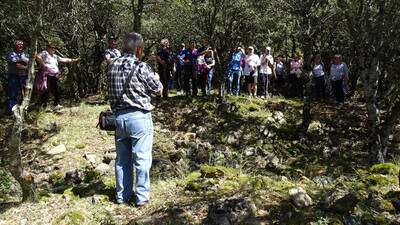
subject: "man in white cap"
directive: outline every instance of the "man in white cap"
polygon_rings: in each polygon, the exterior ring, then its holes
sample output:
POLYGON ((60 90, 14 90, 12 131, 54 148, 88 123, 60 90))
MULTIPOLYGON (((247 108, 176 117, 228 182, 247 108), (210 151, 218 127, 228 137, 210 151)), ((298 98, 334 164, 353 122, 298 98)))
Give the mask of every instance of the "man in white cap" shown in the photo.
POLYGON ((273 57, 271 54, 271 47, 265 47, 265 52, 261 55, 260 60, 261 62, 260 73, 258 76, 258 95, 262 98, 267 97, 269 93, 268 92, 271 76, 273 73, 274 66, 273 65, 273 61, 274 63, 273 57))

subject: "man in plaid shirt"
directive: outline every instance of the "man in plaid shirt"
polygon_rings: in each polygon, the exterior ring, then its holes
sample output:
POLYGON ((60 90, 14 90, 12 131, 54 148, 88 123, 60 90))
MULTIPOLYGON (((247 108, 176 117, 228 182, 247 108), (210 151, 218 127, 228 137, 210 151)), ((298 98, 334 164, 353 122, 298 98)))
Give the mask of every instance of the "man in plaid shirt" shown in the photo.
POLYGON ((137 33, 130 33, 125 37, 124 44, 124 52, 122 56, 114 60, 110 65, 108 74, 109 82, 109 98, 111 107, 116 117, 116 128, 115 137, 117 157, 115 166, 116 176, 116 203, 127 203, 131 197, 133 185, 133 165, 135 166, 136 172, 136 180, 135 201, 137 206, 142 206, 148 203, 150 195, 150 169, 152 162, 153 124, 151 115, 151 111, 154 107, 151 104, 151 94, 161 95, 163 87, 158 77, 146 63, 140 61, 143 51, 144 44, 142 36, 137 33))

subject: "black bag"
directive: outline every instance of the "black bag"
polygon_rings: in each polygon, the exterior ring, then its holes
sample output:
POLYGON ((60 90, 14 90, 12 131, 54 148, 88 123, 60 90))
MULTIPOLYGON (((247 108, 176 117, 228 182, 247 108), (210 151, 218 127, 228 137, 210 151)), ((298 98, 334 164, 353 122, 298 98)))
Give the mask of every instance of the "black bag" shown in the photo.
POLYGON ((97 126, 98 127, 102 130, 113 131, 117 130, 116 129, 116 118, 112 111, 111 110, 108 110, 100 112, 99 119, 97 126))
MULTIPOLYGON (((113 112, 109 109, 108 110, 102 111, 100 112, 97 126, 95 127, 99 127, 101 130, 114 131, 116 130, 116 118, 113 112)), ((132 78, 133 74, 135 74, 137 71, 138 66, 137 66, 140 62, 141 61, 137 61, 133 64, 136 65, 136 68, 134 72, 129 74, 129 76, 127 79, 125 84, 124 85, 122 95, 125 93, 126 90, 132 78)), ((122 99, 122 96, 120 98, 122 99)))

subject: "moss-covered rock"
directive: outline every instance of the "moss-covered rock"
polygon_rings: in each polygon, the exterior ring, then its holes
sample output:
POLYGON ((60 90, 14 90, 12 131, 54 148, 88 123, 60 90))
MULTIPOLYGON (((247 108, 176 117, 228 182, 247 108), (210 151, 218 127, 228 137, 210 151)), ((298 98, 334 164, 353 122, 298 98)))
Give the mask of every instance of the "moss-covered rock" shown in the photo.
POLYGON ((371 168, 371 172, 375 174, 392 175, 398 175, 400 167, 392 163, 380 163, 382 164, 377 164, 372 166, 371 168))
POLYGON ((397 185, 398 183, 398 178, 390 175, 374 174, 370 174, 366 179, 369 184, 373 186, 382 186, 393 185, 397 185))
POLYGON ((66 212, 62 214, 56 218, 52 221, 52 225, 80 225, 85 223, 86 219, 86 217, 84 213, 76 210, 77 211, 72 211, 66 212))
POLYGON ((65 178, 63 173, 60 170, 56 170, 52 172, 49 177, 49 182, 54 185, 56 186, 59 185, 63 184, 64 180, 64 178, 65 178))
POLYGON ((239 173, 239 171, 235 169, 221 166, 217 166, 203 165, 200 169, 201 177, 204 178, 229 178, 238 177, 239 173))

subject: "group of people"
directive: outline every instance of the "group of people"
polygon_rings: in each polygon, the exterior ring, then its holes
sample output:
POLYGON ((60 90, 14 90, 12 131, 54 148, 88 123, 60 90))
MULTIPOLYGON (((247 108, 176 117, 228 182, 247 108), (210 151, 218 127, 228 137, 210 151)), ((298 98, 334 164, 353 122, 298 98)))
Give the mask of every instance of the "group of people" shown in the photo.
MULTIPOLYGON (((117 155, 115 167, 116 185, 116 203, 120 204, 129 202, 133 198, 137 207, 145 206, 150 201, 150 170, 152 162, 153 127, 151 112, 154 107, 151 103, 152 95, 168 97, 168 90, 173 76, 178 90, 182 89, 188 95, 197 95, 197 87, 199 83, 204 95, 209 95, 211 90, 215 64, 214 51, 207 43, 198 50, 193 42, 188 48, 182 43, 176 55, 171 52, 169 40, 165 39, 161 40, 161 46, 156 55, 158 67, 158 73, 154 72, 148 64, 142 61, 144 46, 144 40, 140 34, 132 32, 127 34, 123 41, 123 52, 118 51, 115 38, 110 38, 108 48, 105 52, 104 59, 108 65, 107 73, 108 99, 116 120, 115 142, 117 155), (137 182, 133 182, 133 167, 136 172, 135 177, 137 182), (135 183, 135 191, 133 191, 133 183, 135 183)), ((296 54, 293 57, 287 70, 282 56, 278 56, 275 62, 273 58, 270 47, 266 47, 264 52, 259 56, 254 52, 254 48, 250 46, 244 51, 239 47, 230 53, 227 77, 227 90, 229 94, 237 95, 241 93, 242 82, 247 88, 248 94, 253 97, 259 96, 264 97, 268 96, 271 78, 279 86, 283 86, 287 81, 290 85, 293 95, 301 96, 302 90, 302 62, 296 54)), ((58 78, 60 74, 58 63, 73 63, 79 60, 61 57, 55 54, 55 46, 49 43, 44 51, 34 57, 41 66, 37 82, 38 88, 51 93, 55 96, 54 104, 58 106, 60 99, 58 88, 58 78)), ((17 103, 18 92, 23 96, 26 83, 29 57, 24 51, 24 43, 18 39, 15 43, 15 50, 8 55, 9 99, 8 106, 10 112, 17 103)), ((340 55, 334 55, 329 75, 338 104, 342 104, 344 100, 343 83, 348 77, 348 70, 346 64, 342 63, 340 55)), ((327 73, 319 55, 315 55, 312 65, 312 72, 315 81, 317 95, 321 97, 325 95, 325 80, 327 73)))
MULTIPOLYGON (((286 87, 289 96, 294 97, 303 98, 304 88, 304 79, 303 62, 297 54, 293 54, 290 63, 285 63, 282 55, 278 55, 275 61, 272 55, 270 47, 266 47, 259 57, 254 51, 254 47, 250 46, 244 52, 241 46, 232 51, 229 58, 227 77, 227 93, 233 95, 240 95, 242 89, 247 87, 247 93, 252 97, 257 97, 264 98, 270 95, 272 83, 276 92, 284 92, 283 88, 286 87)), ((347 65, 343 62, 340 54, 335 54, 332 59, 330 67, 327 69, 321 59, 321 54, 315 54, 312 59, 311 66, 315 92, 316 97, 322 99, 328 97, 331 93, 334 95, 336 103, 341 106, 344 102, 345 90, 347 82, 349 78, 349 71, 347 65)))
MULTIPOLYGON (((61 72, 59 67, 59 63, 74 63, 79 61, 79 59, 74 59, 61 57, 55 53, 56 47, 53 43, 48 43, 45 50, 34 56, 35 59, 40 66, 38 75, 36 77, 35 84, 35 88, 40 94, 40 104, 46 105, 47 104, 50 92, 54 97, 54 102, 53 104, 55 108, 60 108, 60 92, 58 82, 61 72)), ((29 55, 25 51, 25 43, 21 40, 15 40, 15 49, 6 55, 8 67, 7 73, 8 87, 8 94, 7 113, 11 115, 15 105, 24 98, 28 72, 29 55)))

